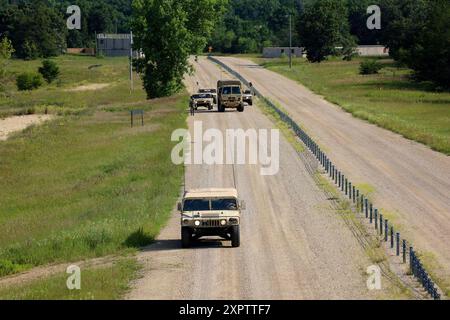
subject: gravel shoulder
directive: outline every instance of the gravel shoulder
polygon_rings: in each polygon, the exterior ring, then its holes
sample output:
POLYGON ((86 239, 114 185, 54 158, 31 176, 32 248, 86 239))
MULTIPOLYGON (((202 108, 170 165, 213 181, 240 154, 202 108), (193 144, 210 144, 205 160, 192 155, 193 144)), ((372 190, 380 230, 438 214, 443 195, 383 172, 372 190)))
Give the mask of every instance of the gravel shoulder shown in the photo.
POLYGON ((406 139, 399 135, 353 117, 337 106, 326 101, 303 86, 274 72, 265 69, 249 60, 230 57, 217 57, 222 61, 240 73, 250 81, 267 97, 277 102, 300 124, 313 136, 334 162, 351 180, 368 189, 373 189, 372 200, 382 211, 402 232, 424 256, 425 261, 435 274, 450 291, 450 157, 434 151, 423 145, 406 139))
MULTIPOLYGON (((317 185, 305 164, 291 145, 280 134, 280 172, 274 176, 261 176, 259 165, 239 165, 235 167, 236 182, 233 177, 233 167, 229 165, 187 165, 186 170, 186 188, 211 187, 232 187, 236 184, 242 198, 247 202, 247 209, 243 214, 241 230, 241 248, 231 248, 228 242, 204 241, 189 249, 181 249, 179 217, 175 212, 155 244, 145 249, 138 258, 144 267, 142 277, 133 284, 127 299, 328 299, 378 299, 391 297, 392 289, 387 280, 381 291, 369 291, 366 286, 367 277, 365 271, 372 263, 344 221, 332 207, 331 201, 317 185)), ((189 119, 189 127, 193 130, 193 121, 202 121, 204 129, 213 128, 223 131, 234 128, 274 129, 272 122, 256 107, 247 107, 245 113, 229 112, 222 114, 215 112, 199 113, 189 119)), ((195 65, 196 73, 186 80, 189 90, 197 90, 197 81, 201 87, 215 87, 216 81, 224 75, 217 66, 202 57, 195 65)))

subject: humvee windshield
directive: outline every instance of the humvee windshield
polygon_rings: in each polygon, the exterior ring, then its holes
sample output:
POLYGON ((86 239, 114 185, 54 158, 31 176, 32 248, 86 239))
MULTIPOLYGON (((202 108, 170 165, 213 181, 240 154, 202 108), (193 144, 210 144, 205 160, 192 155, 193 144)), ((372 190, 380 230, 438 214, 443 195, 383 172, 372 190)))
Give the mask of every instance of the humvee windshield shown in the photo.
POLYGON ((185 200, 184 203, 184 211, 209 211, 210 209, 210 205, 209 200, 198 199, 194 199, 192 200, 185 200))
POLYGON ((237 86, 233 86, 235 87, 224 87, 222 90, 222 94, 226 95, 233 94, 241 94, 241 88, 237 86))
POLYGON ((238 210, 237 199, 215 199, 211 200, 207 199, 189 199, 184 201, 184 211, 207 211, 214 210, 221 211, 234 210, 238 210))
POLYGON ((211 201, 211 206, 212 210, 219 210, 223 211, 230 210, 237 210, 237 204, 236 199, 215 199, 211 201))
POLYGON ((204 99, 213 97, 210 95, 212 94, 196 94, 198 95, 193 95, 192 98, 195 99, 204 99))

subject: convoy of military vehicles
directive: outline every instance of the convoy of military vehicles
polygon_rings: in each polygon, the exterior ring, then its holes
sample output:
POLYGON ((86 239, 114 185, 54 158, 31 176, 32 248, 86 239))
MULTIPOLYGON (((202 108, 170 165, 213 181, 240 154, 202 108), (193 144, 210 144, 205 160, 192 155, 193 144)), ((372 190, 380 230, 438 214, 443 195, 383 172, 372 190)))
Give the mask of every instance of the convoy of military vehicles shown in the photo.
POLYGON ((219 112, 224 112, 228 109, 234 109, 240 112, 244 112, 245 106, 248 105, 253 105, 253 95, 251 90, 244 90, 241 82, 237 80, 221 80, 217 82, 217 89, 199 89, 198 93, 192 95, 190 99, 190 106, 191 110, 197 110, 201 107, 207 108, 208 110, 212 110, 216 104, 219 112))
MULTIPOLYGON (((225 240, 230 240, 232 247, 240 247, 240 228, 241 210, 245 210, 245 203, 238 198, 238 193, 236 189, 212 188, 207 189, 198 189, 186 191, 181 202, 178 205, 178 209, 181 215, 181 242, 183 248, 189 248, 193 242, 205 237, 215 236, 225 240)), ((233 109, 243 113, 246 105, 253 105, 253 95, 251 90, 244 90, 241 82, 237 80, 221 80, 217 82, 217 89, 199 89, 198 93, 191 95, 189 105, 192 114, 200 108, 205 108, 210 112, 216 105, 218 112, 224 112, 228 109, 233 109)))

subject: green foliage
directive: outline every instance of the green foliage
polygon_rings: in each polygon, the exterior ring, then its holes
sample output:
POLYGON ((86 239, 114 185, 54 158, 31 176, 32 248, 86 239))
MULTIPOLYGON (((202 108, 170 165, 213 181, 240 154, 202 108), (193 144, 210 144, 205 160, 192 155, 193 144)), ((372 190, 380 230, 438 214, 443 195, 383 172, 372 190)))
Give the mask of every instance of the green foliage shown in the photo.
POLYGON ((347 52, 350 47, 354 46, 355 42, 349 32, 349 25, 347 17, 348 12, 344 2, 340 0, 318 0, 311 5, 307 6, 299 19, 297 28, 302 44, 306 48, 308 60, 312 62, 320 62, 326 59, 330 55, 336 53, 335 47, 340 45, 345 47, 347 52))
POLYGON ((57 11, 48 5, 46 1, 37 0, 20 2, 18 5, 8 5, 4 8, 0 9, 0 34, 5 33, 11 40, 16 51, 16 55, 21 58, 28 59, 33 59, 37 57, 48 57, 58 55, 65 47, 65 37, 67 29, 65 25, 64 13, 57 11))
POLYGON ((406 65, 415 71, 414 77, 419 80, 430 80, 442 86, 450 88, 450 2, 446 0, 435 0, 431 1, 423 0, 404 0, 400 1, 388 0, 383 0, 381 4, 382 8, 384 25, 382 35, 382 39, 386 45, 390 48, 390 55, 399 62, 406 65))
POLYGON ((6 89, 4 87, 5 79, 7 72, 7 68, 8 62, 12 55, 14 51, 11 41, 6 37, 5 37, 1 39, 0 44, 0 92, 2 92, 6 89))
POLYGON ((42 67, 39 68, 39 72, 48 83, 50 83, 57 79, 60 73, 58 65, 53 61, 51 60, 44 60, 42 63, 42 67))
POLYGON ((43 80, 41 75, 36 73, 30 72, 26 72, 17 76, 16 81, 17 87, 19 91, 33 90, 38 88, 43 85, 43 80))
POLYGON ((383 65, 376 60, 365 60, 360 63, 360 74, 364 75, 377 74, 383 67, 383 65))
POLYGON ((180 90, 183 86, 183 76, 191 70, 188 61, 189 55, 200 51, 206 46, 208 38, 214 26, 216 13, 221 11, 224 2, 220 0, 152 0, 147 1, 139 0, 134 2, 134 9, 135 15, 133 28, 136 38, 136 47, 142 48, 145 57, 136 63, 143 74, 144 86, 149 98, 168 96, 180 90))
MULTIPOLYGON (((289 46, 289 20, 288 15, 292 15, 292 21, 294 22, 299 12, 303 6, 304 1, 294 0, 230 0, 228 4, 226 13, 222 15, 217 27, 211 36, 210 43, 213 47, 215 52, 234 53, 252 53, 261 52, 263 47, 272 45, 285 46, 289 46)), ((293 43, 298 43, 298 38, 294 28, 293 31, 293 43)))

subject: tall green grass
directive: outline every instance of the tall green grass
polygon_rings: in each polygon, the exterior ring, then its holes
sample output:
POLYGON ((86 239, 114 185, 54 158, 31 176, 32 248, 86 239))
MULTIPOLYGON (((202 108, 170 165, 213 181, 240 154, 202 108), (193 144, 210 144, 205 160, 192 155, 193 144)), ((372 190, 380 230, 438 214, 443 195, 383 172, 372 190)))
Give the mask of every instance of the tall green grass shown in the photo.
MULTIPOLYGON (((65 55, 53 59, 60 69, 61 73, 59 79, 49 85, 45 85, 39 89, 27 92, 19 92, 16 87, 15 79, 21 72, 36 72, 42 64, 41 60, 28 61, 18 60, 12 60, 8 68, 8 76, 5 93, 0 93, 0 117, 36 113, 44 113, 46 109, 49 113, 60 114, 77 114, 90 108, 119 101, 123 103, 131 103, 145 100, 146 96, 145 92, 139 89, 130 94, 128 59, 123 57, 98 59, 100 58, 69 55, 65 55), (82 85, 109 83, 107 88, 95 91, 83 91, 75 92, 70 90, 82 85)), ((135 81, 139 83, 139 78, 135 81)))
MULTIPOLYGON (((96 257, 128 250, 150 243, 165 223, 178 197, 183 173, 183 167, 173 165, 170 156, 174 144, 169 140, 174 129, 186 127, 186 107, 189 97, 184 93, 164 99, 142 100, 145 95, 138 82, 134 95, 127 92, 122 96, 120 92, 128 90, 125 84, 118 84, 116 90, 120 93, 109 96, 109 89, 87 94, 83 99, 95 99, 84 112, 63 116, 37 127, 31 127, 0 144, 0 277, 42 264, 96 257), (145 109, 145 127, 130 128, 129 110, 134 108, 145 109)), ((120 76, 102 74, 105 82, 115 82, 120 76)), ((101 59, 102 63, 114 65, 118 59, 101 59)), ((94 58, 87 58, 76 63, 87 66, 94 58)), ((72 108, 70 103, 61 108, 72 108)), ((71 61, 79 57, 68 57, 71 61)), ((54 89, 60 95, 60 89, 54 89)))
POLYGON ((290 70, 286 59, 267 59, 252 57, 254 61, 272 70, 301 83, 333 103, 337 104, 355 116, 400 134, 409 139, 417 141, 429 146, 433 149, 441 152, 450 155, 450 92, 441 92, 430 83, 417 83, 410 79, 411 71, 404 68, 397 68, 392 60, 386 59, 379 59, 384 67, 379 74, 363 76, 359 74, 359 67, 364 58, 359 58, 349 62, 334 58, 320 64, 313 64, 299 58, 294 59, 294 68, 290 70))
POLYGON ((128 289, 130 281, 136 278, 139 266, 134 259, 122 259, 109 266, 94 268, 81 269, 81 286, 80 290, 69 290, 66 285, 68 274, 63 273, 21 284, 17 286, 0 287, 0 300, 112 300, 121 299, 128 289))

